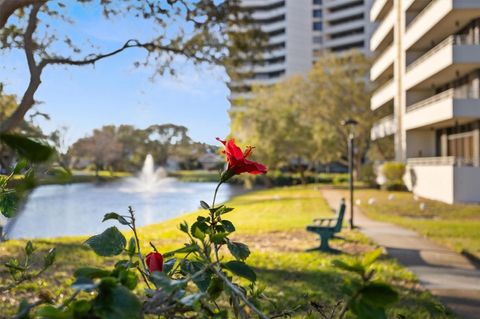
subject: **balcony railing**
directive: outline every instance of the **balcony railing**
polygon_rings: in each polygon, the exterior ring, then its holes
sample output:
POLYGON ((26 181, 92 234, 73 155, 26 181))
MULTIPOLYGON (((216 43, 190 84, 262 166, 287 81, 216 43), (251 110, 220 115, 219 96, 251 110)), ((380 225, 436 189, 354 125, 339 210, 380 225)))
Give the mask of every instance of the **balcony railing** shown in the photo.
POLYGON ((443 156, 441 157, 429 157, 411 158, 407 159, 407 164, 413 166, 459 166, 457 167, 466 166, 473 166, 473 159, 467 159, 463 157, 455 156, 443 156))
POLYGON ((433 0, 419 12, 417 16, 414 17, 406 27, 407 32, 422 16, 424 16, 429 9, 431 7, 436 3, 439 1, 445 1, 443 0, 433 0))
POLYGON ((432 56, 443 48, 449 45, 469 45, 478 44, 473 41, 470 41, 467 35, 451 35, 441 42, 436 46, 424 54, 413 62, 407 66, 406 71, 408 72, 413 68, 426 60, 432 56))
POLYGON ((410 112, 414 110, 419 109, 426 106, 434 103, 438 101, 454 97, 455 89, 452 88, 435 95, 426 99, 406 107, 408 108, 405 111, 410 112))

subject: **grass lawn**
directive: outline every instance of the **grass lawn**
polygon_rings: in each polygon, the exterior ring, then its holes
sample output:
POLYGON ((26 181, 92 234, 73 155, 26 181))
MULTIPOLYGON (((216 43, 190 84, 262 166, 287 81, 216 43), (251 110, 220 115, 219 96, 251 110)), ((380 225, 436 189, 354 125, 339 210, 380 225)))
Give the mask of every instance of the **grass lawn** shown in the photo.
POLYGON ((391 222, 413 229, 439 243, 459 252, 463 252, 474 256, 480 259, 480 205, 474 205, 458 204, 450 205, 437 201, 415 198, 412 193, 404 192, 392 192, 376 190, 360 190, 356 192, 356 198, 361 200, 360 206, 363 212, 374 219, 391 222), (376 202, 372 205, 368 204, 369 198, 374 198, 376 202), (424 209, 420 209, 423 202, 424 209))
MULTIPOLYGON (((266 294, 276 301, 283 309, 305 304, 311 301, 332 304, 340 298, 343 285, 354 278, 331 265, 331 261, 337 258, 350 259, 376 247, 358 232, 345 231, 342 235, 346 240, 336 240, 331 244, 345 252, 339 256, 316 252, 305 252, 305 249, 318 245, 315 235, 305 232, 305 226, 311 222, 312 218, 330 215, 330 211, 317 189, 312 186, 302 187, 279 188, 251 193, 234 198, 229 204, 236 209, 227 215, 237 228, 234 239, 248 244, 253 252, 247 261, 257 272, 259 285, 266 287, 266 294)), ((114 259, 99 259, 88 248, 81 244, 82 238, 63 238, 51 240, 40 240, 35 243, 43 250, 54 245, 58 247, 58 262, 41 278, 32 283, 26 283, 7 295, 0 295, 0 314, 12 312, 20 296, 27 296, 40 290, 49 290, 55 296, 65 296, 69 280, 65 285, 65 279, 69 279, 73 269, 85 265, 112 264, 114 259)), ((414 275, 391 260, 384 258, 376 266, 378 278, 393 284, 401 295, 401 300, 390 312, 391 317, 401 314, 408 318, 453 318, 446 314, 429 292, 421 291, 414 275)), ((177 229, 178 223, 184 219, 191 222, 197 214, 190 214, 164 223, 143 227, 140 232, 144 250, 149 252, 148 241, 152 241, 163 251, 178 247, 185 239, 177 229)), ((0 245, 0 261, 4 262, 8 257, 16 255, 26 242, 11 241, 0 245)), ((8 275, 4 271, 0 275, 0 287, 8 282, 8 275)))

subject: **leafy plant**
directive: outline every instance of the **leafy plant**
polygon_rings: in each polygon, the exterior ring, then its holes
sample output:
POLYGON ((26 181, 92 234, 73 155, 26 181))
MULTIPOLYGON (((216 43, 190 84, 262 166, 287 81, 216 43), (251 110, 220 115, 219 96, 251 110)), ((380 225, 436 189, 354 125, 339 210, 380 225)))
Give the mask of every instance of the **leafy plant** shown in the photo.
MULTIPOLYGON (((99 256, 106 257, 116 256, 117 261, 111 268, 82 267, 75 270, 71 295, 61 303, 50 297, 39 298, 34 302, 22 300, 16 318, 73 318, 78 319, 97 318, 134 319, 152 315, 162 318, 226 318, 231 317, 244 318, 257 317, 262 319, 285 317, 295 314, 299 307, 280 313, 264 313, 264 303, 273 303, 272 299, 265 296, 263 289, 256 286, 257 274, 246 262, 251 252, 246 244, 234 241, 230 238, 237 228, 227 217, 234 209, 225 205, 217 205, 215 200, 221 185, 237 174, 248 172, 253 174, 266 172, 266 167, 261 164, 245 159, 252 152, 250 147, 244 153, 231 141, 223 141, 229 167, 221 175, 211 204, 201 200, 200 205, 203 211, 190 226, 186 221, 180 224, 179 229, 186 237, 186 243, 180 248, 161 254, 151 242, 152 251, 144 257, 138 232, 134 210, 130 206, 126 214, 112 212, 105 214, 103 221, 114 220, 130 229, 132 234, 129 239, 114 226, 97 235, 91 237, 84 242, 99 256), (139 284, 142 280, 144 284, 142 294, 139 284)), ((385 309, 397 300, 398 296, 391 286, 374 279, 375 271, 372 265, 382 253, 379 249, 351 262, 336 260, 333 265, 343 270, 355 274, 359 279, 346 282, 344 292, 346 297, 337 303, 329 313, 313 301, 309 318, 322 318, 341 319, 350 314, 359 318, 386 319, 385 309)), ((50 250, 45 256, 42 268, 38 271, 31 270, 31 257, 35 250, 32 243, 28 242, 25 248, 25 256, 22 262, 12 258, 6 265, 13 278, 12 284, 2 289, 11 289, 24 281, 36 278, 53 264, 55 257, 55 249, 50 250)))
POLYGON ((406 190, 405 184, 403 180, 403 176, 404 176, 406 171, 406 167, 404 163, 398 162, 388 162, 383 164, 382 171, 386 181, 383 187, 389 190, 406 190))

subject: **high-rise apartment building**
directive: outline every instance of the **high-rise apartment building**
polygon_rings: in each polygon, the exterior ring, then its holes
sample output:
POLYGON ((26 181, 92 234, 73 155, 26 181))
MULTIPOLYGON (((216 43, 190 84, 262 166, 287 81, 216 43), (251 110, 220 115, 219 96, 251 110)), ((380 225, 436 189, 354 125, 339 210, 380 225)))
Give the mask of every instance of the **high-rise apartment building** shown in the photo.
POLYGON ((371 69, 370 78, 378 87, 371 98, 371 109, 384 117, 372 128, 372 139, 392 138, 395 145, 396 160, 407 162, 407 184, 418 195, 447 202, 480 202, 480 102, 480 0, 375 0, 371 7, 370 18, 377 26, 370 39, 370 47, 376 58, 371 69))
POLYGON ((254 20, 269 37, 269 43, 261 61, 248 69, 253 74, 250 78, 239 81, 230 81, 232 107, 237 104, 242 104, 242 99, 249 99, 251 86, 255 84, 267 85, 276 83, 283 78, 293 75, 306 75, 314 62, 317 54, 323 50, 339 52, 355 48, 367 53, 369 49, 368 39, 372 28, 368 16, 371 0, 241 0, 242 6, 250 11, 254 20))

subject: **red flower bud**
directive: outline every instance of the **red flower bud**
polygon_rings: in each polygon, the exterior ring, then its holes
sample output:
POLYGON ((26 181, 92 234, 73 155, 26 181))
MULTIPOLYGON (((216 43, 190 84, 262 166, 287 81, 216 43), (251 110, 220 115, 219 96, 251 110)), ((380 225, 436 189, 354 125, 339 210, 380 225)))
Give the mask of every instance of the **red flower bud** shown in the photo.
POLYGON ((146 262, 147 266, 151 273, 152 272, 157 271, 162 272, 163 270, 163 257, 160 253, 156 252, 152 252, 146 255, 146 262))
POLYGON ((225 141, 218 138, 216 139, 226 146, 224 151, 225 155, 226 153, 228 166, 227 171, 231 171, 235 174, 240 174, 246 172, 252 174, 265 174, 267 171, 267 167, 260 163, 254 162, 247 159, 252 153, 253 147, 247 147, 244 153, 235 143, 233 138, 227 141, 225 141))

